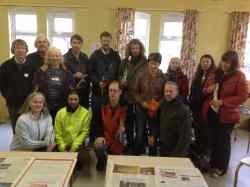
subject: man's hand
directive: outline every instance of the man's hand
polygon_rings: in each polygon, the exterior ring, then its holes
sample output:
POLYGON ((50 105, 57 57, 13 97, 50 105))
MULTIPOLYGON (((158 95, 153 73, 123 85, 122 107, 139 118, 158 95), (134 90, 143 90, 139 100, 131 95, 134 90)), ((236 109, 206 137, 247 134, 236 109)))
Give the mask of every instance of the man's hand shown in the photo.
POLYGON ((222 106, 223 104, 222 100, 212 100, 210 104, 215 107, 218 108, 222 106))
POLYGON ((47 152, 51 152, 55 149, 56 145, 57 144, 49 144, 47 147, 47 152))
POLYGON ((96 138, 96 139, 94 143, 95 148, 96 147, 100 147, 106 144, 106 141, 104 137, 100 137, 96 138))
POLYGON ((154 146, 155 142, 155 138, 153 136, 149 136, 148 139, 148 143, 150 146, 154 146))
POLYGON ((77 72, 74 74, 74 78, 79 79, 81 79, 83 75, 81 72, 77 72))
POLYGON ((49 65, 44 63, 40 68, 43 72, 47 71, 48 67, 48 66, 49 65))

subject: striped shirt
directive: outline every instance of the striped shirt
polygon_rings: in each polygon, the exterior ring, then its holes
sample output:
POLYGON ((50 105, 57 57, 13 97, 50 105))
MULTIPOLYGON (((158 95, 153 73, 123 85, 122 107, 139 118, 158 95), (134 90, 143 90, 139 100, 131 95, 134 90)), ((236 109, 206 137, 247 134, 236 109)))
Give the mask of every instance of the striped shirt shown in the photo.
POLYGON ((47 115, 41 114, 40 118, 36 120, 32 118, 32 116, 30 112, 28 113, 22 114, 18 119, 16 125, 16 132, 13 138, 11 145, 11 150, 32 150, 41 148, 53 143, 55 138, 54 135, 53 127, 52 123, 52 119, 50 115, 47 115))

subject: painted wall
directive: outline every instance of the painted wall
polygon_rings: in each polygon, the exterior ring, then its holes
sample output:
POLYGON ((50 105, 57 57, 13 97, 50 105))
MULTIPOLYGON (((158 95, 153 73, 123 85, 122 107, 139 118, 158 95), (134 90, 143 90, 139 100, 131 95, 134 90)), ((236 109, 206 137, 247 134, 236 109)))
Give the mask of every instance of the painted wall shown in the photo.
POLYGON ((0 34, 0 62, 3 62, 9 55, 9 42, 8 19, 8 9, 15 7, 32 7, 37 11, 38 19, 38 31, 46 33, 46 11, 50 9, 61 8, 68 8, 73 10, 75 15, 76 32, 82 34, 85 40, 85 44, 83 50, 89 54, 94 43, 98 42, 99 33, 105 30, 115 33, 115 24, 114 9, 118 7, 128 7, 135 8, 140 11, 144 11, 151 14, 150 51, 157 51, 159 47, 159 39, 161 20, 161 16, 168 11, 181 11, 187 9, 196 9, 199 11, 198 38, 198 44, 197 48, 198 52, 198 57, 205 53, 211 53, 218 62, 221 54, 227 49, 230 27, 230 18, 229 13, 234 10, 245 11, 250 11, 250 0, 187 0, 121 0, 104 0, 100 1, 94 0, 46 0, 42 1, 36 0, 0 0, 0 21, 1 25, 0 34))

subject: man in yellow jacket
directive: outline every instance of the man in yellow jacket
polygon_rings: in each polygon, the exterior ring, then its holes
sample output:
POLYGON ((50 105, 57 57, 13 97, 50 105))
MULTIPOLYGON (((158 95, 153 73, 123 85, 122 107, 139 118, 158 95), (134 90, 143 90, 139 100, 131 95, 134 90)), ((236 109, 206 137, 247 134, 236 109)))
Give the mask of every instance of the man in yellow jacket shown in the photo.
POLYGON ((92 116, 91 112, 90 112, 79 104, 79 96, 76 91, 72 91, 68 96, 67 102, 67 106, 59 110, 56 115, 55 122, 55 132, 57 147, 60 152, 66 152, 64 151, 73 152, 78 152, 78 160, 76 168, 80 170, 85 163, 89 165, 88 160, 89 162, 89 154, 85 148, 85 141, 89 134, 90 124, 92 116))

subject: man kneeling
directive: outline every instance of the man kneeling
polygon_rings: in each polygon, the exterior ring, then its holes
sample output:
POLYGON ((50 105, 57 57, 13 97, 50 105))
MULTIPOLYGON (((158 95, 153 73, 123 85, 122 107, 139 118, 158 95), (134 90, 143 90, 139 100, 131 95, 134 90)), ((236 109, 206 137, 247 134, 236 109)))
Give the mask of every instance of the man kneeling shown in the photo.
POLYGON ((107 103, 96 108, 95 114, 93 120, 93 129, 92 134, 94 141, 95 150, 98 161, 96 167, 99 172, 105 169, 107 154, 114 154, 118 155, 123 153, 126 140, 125 136, 125 129, 124 124, 126 116, 126 112, 127 108, 121 105, 120 102, 121 90, 120 85, 118 81, 114 81, 109 84, 108 91, 108 99, 107 103))
POLYGON ((159 108, 160 133, 160 148, 161 156, 176 157, 183 157, 187 156, 189 147, 191 142, 191 119, 189 109, 182 102, 177 99, 178 91, 178 87, 175 82, 169 81, 165 83, 164 90, 164 95, 165 99, 161 104, 159 108))
POLYGON ((69 152, 78 152, 78 159, 76 169, 81 170, 83 164, 87 164, 89 167, 89 161, 90 157, 88 153, 85 148, 85 141, 88 136, 89 132, 89 128, 92 116, 88 110, 83 107, 79 105, 79 96, 76 91, 72 91, 68 96, 67 102, 67 106, 59 110, 56 115, 55 122, 55 133, 56 137, 57 147, 60 152, 68 151, 69 152))

